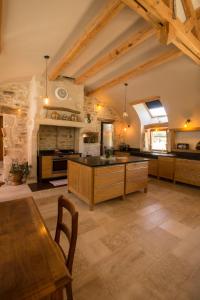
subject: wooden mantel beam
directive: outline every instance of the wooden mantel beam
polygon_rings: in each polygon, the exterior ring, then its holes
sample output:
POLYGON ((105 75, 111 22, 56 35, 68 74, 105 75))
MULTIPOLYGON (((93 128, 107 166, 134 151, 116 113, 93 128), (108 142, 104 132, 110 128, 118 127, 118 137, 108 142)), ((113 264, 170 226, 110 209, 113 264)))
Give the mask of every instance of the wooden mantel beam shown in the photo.
POLYGON ((60 73, 61 70, 72 62, 86 47, 114 16, 118 14, 125 6, 120 0, 110 0, 108 4, 104 7, 96 17, 91 21, 81 37, 77 40, 71 49, 64 54, 64 55, 51 70, 49 76, 49 80, 55 80, 60 73))
POLYGON ((195 36, 192 32, 187 30, 185 24, 181 22, 178 18, 174 18, 172 9, 167 6, 162 0, 120 0, 125 4, 131 9, 137 12, 152 24, 158 30, 159 30, 168 23, 169 23, 174 33, 174 40, 170 41, 175 45, 188 56, 193 59, 196 63, 200 64, 200 42, 195 36))
POLYGON ((133 79, 149 71, 158 66, 174 59, 181 56, 183 54, 180 50, 176 49, 171 49, 159 55, 132 69, 118 77, 117 77, 110 81, 100 86, 95 89, 88 92, 87 95, 89 96, 110 88, 123 83, 130 79, 133 79))
POLYGON ((3 0, 0 0, 0 53, 2 49, 2 21, 3 15, 2 17, 3 11, 3 0))
POLYGON ((102 57, 93 65, 80 75, 76 78, 75 82, 76 84, 80 84, 84 83, 87 79, 94 75, 110 64, 114 62, 118 59, 123 55, 132 50, 136 47, 155 34, 155 30, 153 28, 147 27, 140 30, 136 33, 132 34, 131 35, 127 40, 119 45, 118 46, 107 53, 102 57))

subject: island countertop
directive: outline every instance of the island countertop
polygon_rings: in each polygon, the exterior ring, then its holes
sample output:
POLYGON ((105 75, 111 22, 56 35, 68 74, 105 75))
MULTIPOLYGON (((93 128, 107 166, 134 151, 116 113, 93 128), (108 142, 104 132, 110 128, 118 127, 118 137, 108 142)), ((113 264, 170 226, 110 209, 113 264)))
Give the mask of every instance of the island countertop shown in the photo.
POLYGON ((102 167, 116 165, 124 164, 135 163, 145 162, 149 160, 150 159, 142 157, 134 156, 120 157, 116 157, 109 159, 102 158, 99 156, 94 156, 92 157, 87 157, 71 158, 67 159, 75 162, 86 166, 91 167, 102 167))

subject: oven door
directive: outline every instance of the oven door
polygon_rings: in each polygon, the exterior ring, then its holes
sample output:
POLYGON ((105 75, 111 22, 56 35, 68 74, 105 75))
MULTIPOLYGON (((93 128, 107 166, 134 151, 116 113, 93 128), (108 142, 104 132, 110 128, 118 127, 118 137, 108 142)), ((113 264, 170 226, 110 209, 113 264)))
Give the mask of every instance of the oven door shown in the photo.
POLYGON ((57 173, 66 173, 67 171, 67 159, 53 159, 53 167, 52 171, 54 174, 57 173))

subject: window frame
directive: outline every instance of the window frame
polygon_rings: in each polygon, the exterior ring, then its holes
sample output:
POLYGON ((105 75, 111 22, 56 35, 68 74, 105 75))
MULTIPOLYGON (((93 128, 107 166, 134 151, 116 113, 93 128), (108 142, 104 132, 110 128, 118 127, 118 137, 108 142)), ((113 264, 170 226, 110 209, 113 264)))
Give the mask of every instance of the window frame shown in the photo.
POLYGON ((165 128, 161 127, 159 128, 151 128, 150 130, 150 151, 159 152, 167 152, 168 150, 168 144, 169 144, 168 140, 168 136, 169 128, 165 128), (165 131, 166 133, 166 148, 165 150, 153 149, 152 146, 152 135, 151 133, 154 131, 165 131))

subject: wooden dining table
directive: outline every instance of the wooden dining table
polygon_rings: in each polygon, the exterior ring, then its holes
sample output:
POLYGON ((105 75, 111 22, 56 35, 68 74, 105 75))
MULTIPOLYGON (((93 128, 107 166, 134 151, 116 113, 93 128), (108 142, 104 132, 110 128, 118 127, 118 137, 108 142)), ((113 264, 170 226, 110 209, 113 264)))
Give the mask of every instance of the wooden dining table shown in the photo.
MULTIPOLYGON (((3 300, 43 299, 53 299, 58 291, 61 296, 60 292, 71 279, 71 277, 66 267, 61 253, 51 236, 37 207, 32 197, 9 201, 0 203, 0 299, 3 300)), ((62 299, 60 295, 58 299, 62 299)))

